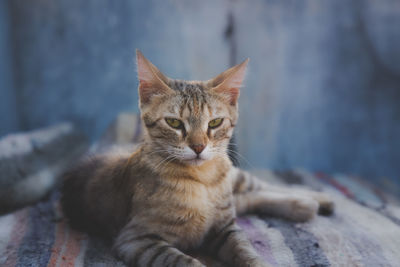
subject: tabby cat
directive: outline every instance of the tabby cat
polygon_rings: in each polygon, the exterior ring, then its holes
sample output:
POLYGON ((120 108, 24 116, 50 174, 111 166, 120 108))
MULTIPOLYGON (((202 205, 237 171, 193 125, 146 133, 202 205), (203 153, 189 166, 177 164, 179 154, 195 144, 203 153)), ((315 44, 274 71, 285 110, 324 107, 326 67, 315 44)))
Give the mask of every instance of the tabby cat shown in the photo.
POLYGON ((81 163, 65 175, 62 200, 64 212, 73 226, 109 238, 117 255, 130 266, 204 266, 200 261, 184 253, 190 249, 203 248, 229 266, 268 266, 259 257, 235 221, 237 215, 250 212, 258 212, 297 221, 309 220, 321 209, 332 211, 333 204, 328 197, 321 193, 274 187, 233 166, 226 152, 229 141, 238 118, 238 99, 248 60, 207 81, 187 81, 170 79, 163 74, 137 50, 137 61, 141 117, 144 124, 144 141, 133 154, 109 154, 95 155, 81 163))

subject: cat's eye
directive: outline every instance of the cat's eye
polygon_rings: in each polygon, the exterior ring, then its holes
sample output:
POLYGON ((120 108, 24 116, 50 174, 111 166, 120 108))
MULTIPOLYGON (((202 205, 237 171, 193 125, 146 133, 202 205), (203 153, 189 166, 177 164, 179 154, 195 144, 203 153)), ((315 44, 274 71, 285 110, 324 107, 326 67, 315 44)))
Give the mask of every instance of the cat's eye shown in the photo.
POLYGON ((210 129, 211 128, 215 128, 221 125, 223 121, 223 118, 216 118, 218 119, 211 120, 208 125, 210 129))
POLYGON ((179 129, 183 127, 183 125, 182 121, 178 120, 179 119, 170 118, 166 118, 165 120, 169 126, 173 127, 171 128, 179 129))

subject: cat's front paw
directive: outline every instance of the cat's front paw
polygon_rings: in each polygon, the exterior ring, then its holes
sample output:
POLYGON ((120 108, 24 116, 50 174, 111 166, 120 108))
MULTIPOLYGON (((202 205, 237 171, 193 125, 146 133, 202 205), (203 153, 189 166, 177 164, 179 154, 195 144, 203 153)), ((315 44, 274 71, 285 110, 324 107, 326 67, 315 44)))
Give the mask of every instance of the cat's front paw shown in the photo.
POLYGON ((186 266, 195 267, 205 267, 207 266, 203 264, 198 260, 189 256, 188 255, 185 259, 185 261, 180 261, 177 265, 176 263, 176 267, 188 267, 186 266))
POLYGON ((258 258, 256 259, 255 259, 241 266, 254 267, 272 267, 271 265, 258 258))
POLYGON ((300 222, 304 222, 310 220, 317 214, 319 206, 318 202, 311 198, 293 198, 295 199, 291 199, 288 203, 289 206, 286 215, 285 213, 285 218, 295 221, 300 222))

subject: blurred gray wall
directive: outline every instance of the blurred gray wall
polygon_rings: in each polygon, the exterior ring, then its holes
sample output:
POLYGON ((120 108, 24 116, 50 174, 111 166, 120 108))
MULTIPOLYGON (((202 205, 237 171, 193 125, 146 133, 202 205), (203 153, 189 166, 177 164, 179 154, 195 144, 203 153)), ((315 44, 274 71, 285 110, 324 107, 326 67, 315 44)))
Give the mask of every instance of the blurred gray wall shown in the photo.
POLYGON ((19 126, 16 105, 16 96, 13 83, 12 58, 12 51, 11 49, 12 41, 10 37, 10 29, 8 7, 5 1, 0 1, 0 136, 1 136, 7 133, 17 131, 19 126))
POLYGON ((235 7, 238 41, 238 58, 251 57, 251 62, 246 91, 242 93, 241 118, 239 128, 240 151, 256 166, 265 165, 283 168, 302 166, 315 170, 360 173, 368 177, 389 176, 399 182, 400 170, 400 1, 392 0, 376 1, 372 0, 352 1, 343 0, 325 1, 265 1, 257 0, 250 3, 237 0, 235 7))
MULTIPOLYGON (((250 167, 268 167, 278 169, 299 167, 330 172, 349 172, 371 177, 390 176, 397 182, 400 172, 400 0, 252 0, 189 1, 179 0, 151 1, 74 0, 36 1, 8 0, 9 33, 13 52, 12 61, 1 62, 2 77, 14 76, 15 90, 11 90, 12 78, 6 83, 1 79, 2 112, 1 128, 11 131, 17 124, 22 131, 64 120, 74 120, 94 141, 118 112, 128 110, 137 111, 137 83, 133 58, 135 48, 141 49, 145 55, 170 77, 189 79, 207 79, 247 57, 251 59, 246 85, 241 94, 240 121, 237 131, 237 140, 240 153, 250 162, 250 167), (17 99, 18 117, 10 117, 3 123, 4 114, 17 114, 12 99, 17 99), (7 64, 12 64, 14 72, 9 74, 7 64)), ((5 39, 2 29, 0 40, 3 56, 5 39)), ((4 17, 2 13, 0 26, 8 25, 4 17)))

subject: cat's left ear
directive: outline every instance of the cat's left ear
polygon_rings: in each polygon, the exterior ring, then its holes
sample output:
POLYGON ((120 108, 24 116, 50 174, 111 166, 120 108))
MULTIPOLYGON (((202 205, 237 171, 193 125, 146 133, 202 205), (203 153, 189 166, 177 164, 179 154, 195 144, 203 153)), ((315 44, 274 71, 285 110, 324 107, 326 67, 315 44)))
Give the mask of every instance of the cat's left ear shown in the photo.
POLYGON ((246 59, 246 60, 239 64, 229 69, 210 80, 207 83, 211 90, 219 94, 223 94, 228 101, 230 105, 236 105, 239 97, 240 91, 239 89, 242 85, 245 76, 247 65, 250 59, 246 59))

